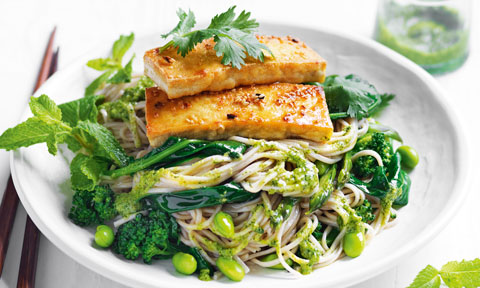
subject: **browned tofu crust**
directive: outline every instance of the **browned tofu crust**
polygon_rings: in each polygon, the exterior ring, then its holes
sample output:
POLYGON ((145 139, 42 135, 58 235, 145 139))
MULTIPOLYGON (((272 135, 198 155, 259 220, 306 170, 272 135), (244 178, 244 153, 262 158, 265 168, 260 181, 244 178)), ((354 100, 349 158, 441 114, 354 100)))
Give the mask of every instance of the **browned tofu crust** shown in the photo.
POLYGON ((178 98, 183 96, 194 95, 204 91, 218 91, 230 89, 243 85, 266 84, 277 82, 290 83, 299 83, 315 81, 323 82, 325 77, 326 61, 303 42, 291 37, 257 36, 260 42, 268 46, 275 57, 271 57, 267 52, 264 63, 247 56, 246 65, 239 69, 221 64, 221 58, 216 56, 213 39, 208 39, 197 45, 195 49, 184 57, 178 54, 173 46, 160 54, 158 48, 147 51, 144 56, 145 74, 153 80, 158 86, 164 90, 170 99, 178 98))
POLYGON ((168 99, 166 93, 157 87, 147 88, 146 93, 146 109, 147 135, 152 146, 159 146, 170 136, 175 136, 207 140, 224 139, 234 135, 260 139, 270 139, 301 138, 319 142, 327 140, 331 137, 333 129, 322 87, 309 85, 281 83, 276 84, 247 86, 220 92, 205 92, 196 96, 168 99))

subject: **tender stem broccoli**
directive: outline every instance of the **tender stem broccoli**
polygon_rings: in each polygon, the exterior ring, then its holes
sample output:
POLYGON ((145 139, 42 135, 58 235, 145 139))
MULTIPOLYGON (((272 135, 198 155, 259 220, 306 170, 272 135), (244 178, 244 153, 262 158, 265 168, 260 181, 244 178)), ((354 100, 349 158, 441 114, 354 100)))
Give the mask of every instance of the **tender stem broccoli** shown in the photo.
MULTIPOLYGON (((353 150, 353 154, 362 150, 373 150, 377 152, 381 156, 384 166, 388 166, 394 153, 392 145, 384 134, 379 132, 375 132, 371 133, 368 133, 359 139, 356 144, 353 150)), ((353 164, 352 171, 355 176, 359 178, 366 178, 370 176, 374 173, 376 168, 378 164, 375 158, 371 156, 362 156, 355 160, 353 164)))
POLYGON ((118 228, 112 248, 115 253, 123 255, 126 259, 135 260, 141 256, 144 262, 149 264, 154 259, 163 259, 170 258, 176 251, 172 247, 173 243, 178 243, 178 225, 175 220, 167 214, 159 211, 152 211, 145 216, 140 213, 136 215, 134 219, 122 225, 118 228))
POLYGON ((365 199, 362 204, 362 205, 356 207, 355 210, 357 215, 361 217, 363 222, 368 223, 369 223, 375 220, 375 214, 373 213, 373 209, 370 202, 366 199, 365 199))
POLYGON ((72 201, 72 207, 69 212, 68 216, 76 225, 85 226, 93 224, 102 224, 106 221, 110 220, 117 215, 114 205, 114 192, 107 186, 96 186, 93 191, 79 190, 74 194, 72 201))

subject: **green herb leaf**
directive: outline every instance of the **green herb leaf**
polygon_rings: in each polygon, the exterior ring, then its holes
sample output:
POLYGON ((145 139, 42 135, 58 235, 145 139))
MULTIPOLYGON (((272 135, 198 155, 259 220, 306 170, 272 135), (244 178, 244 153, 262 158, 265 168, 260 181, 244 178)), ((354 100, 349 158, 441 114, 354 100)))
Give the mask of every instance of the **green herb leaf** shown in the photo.
POLYGON ((112 56, 114 61, 120 64, 121 64, 122 59, 125 54, 132 45, 134 41, 134 32, 127 36, 121 35, 119 39, 114 42, 112 49, 112 56))
POLYGON ((478 258, 471 261, 466 261, 464 260, 460 262, 454 261, 449 262, 442 267, 440 273, 442 279, 448 287, 453 288, 458 288, 465 287, 467 288, 480 287, 480 259, 478 258))
POLYGON ((107 83, 116 84, 124 83, 128 83, 131 81, 132 67, 133 60, 136 56, 134 54, 128 63, 127 63, 125 67, 118 70, 111 78, 107 80, 107 83))
POLYGON ((108 168, 108 163, 100 159, 84 155, 85 154, 77 154, 70 164, 71 180, 72 188, 78 190, 83 190, 92 191, 95 187, 100 181, 101 172, 108 168))
POLYGON ((113 161, 117 165, 122 167, 128 164, 130 159, 113 135, 107 128, 97 123, 93 123, 88 121, 79 121, 76 126, 72 131, 72 133, 79 142, 89 151, 91 155, 113 161))
POLYGON ((56 124, 50 125, 35 116, 12 128, 7 129, 0 137, 0 149, 13 150, 22 147, 27 147, 39 143, 46 142, 50 153, 55 155, 57 150, 57 144, 63 139, 62 135, 65 135, 69 133, 69 129, 56 124))
POLYGON ((116 70, 108 70, 95 79, 95 80, 86 87, 85 92, 85 97, 92 96, 94 96, 95 92, 102 86, 115 71, 116 70))
POLYGON ((127 51, 132 45, 134 40, 134 35, 132 32, 129 36, 121 35, 118 40, 115 41, 112 48, 112 53, 111 57, 93 59, 87 62, 87 66, 96 70, 105 72, 93 81, 85 90, 85 96, 91 96, 107 82, 113 84, 126 83, 131 81, 132 63, 134 56, 132 57, 125 67, 122 67, 122 61, 123 57, 127 51))
POLYGON ((190 9, 188 13, 188 15, 183 9, 179 8, 177 12, 177 16, 178 16, 180 20, 176 27, 173 29, 168 33, 161 35, 162 38, 166 38, 169 36, 176 34, 184 34, 190 32, 193 27, 195 26, 196 22, 194 14, 190 9))
POLYGON ((408 288, 436 288, 440 287, 441 282, 439 274, 439 271, 433 267, 429 265, 421 271, 410 285, 408 288))
POLYGON ((335 75, 328 76, 323 84, 327 103, 330 113, 330 117, 333 119, 349 117, 354 117, 360 119, 367 117, 379 111, 389 104, 387 103, 392 100, 394 96, 393 94, 379 94, 375 87, 358 76, 352 74, 342 77, 335 75))
POLYGON ((92 96, 81 98, 77 100, 72 101, 58 105, 61 110, 62 116, 62 121, 66 122, 72 127, 77 125, 78 121, 86 121, 97 122, 97 116, 98 112, 97 105, 104 100, 104 96, 99 95, 97 96, 92 96))
POLYGON ((87 66, 98 71, 103 71, 118 67, 118 64, 111 59, 109 58, 96 58, 98 59, 93 59, 88 61, 87 64, 87 66))
POLYGON ((58 123, 62 117, 62 112, 57 106, 48 96, 43 94, 37 98, 31 97, 29 104, 31 110, 33 114, 44 122, 48 124, 58 123))
POLYGON ((222 57, 221 64, 228 65, 239 69, 245 64, 244 60, 247 55, 264 62, 264 50, 273 55, 267 46, 259 42, 253 33, 259 25, 255 19, 250 19, 250 13, 243 10, 237 18, 234 11, 237 6, 233 6, 225 12, 213 17, 210 24, 207 29, 191 31, 195 24, 195 17, 193 12, 186 13, 180 9, 177 13, 180 20, 176 27, 167 34, 162 35, 163 39, 172 36, 172 40, 160 48, 160 52, 172 46, 177 48, 177 53, 185 57, 188 53, 194 49, 195 45, 206 39, 213 37, 215 44, 214 48, 218 57, 222 57))

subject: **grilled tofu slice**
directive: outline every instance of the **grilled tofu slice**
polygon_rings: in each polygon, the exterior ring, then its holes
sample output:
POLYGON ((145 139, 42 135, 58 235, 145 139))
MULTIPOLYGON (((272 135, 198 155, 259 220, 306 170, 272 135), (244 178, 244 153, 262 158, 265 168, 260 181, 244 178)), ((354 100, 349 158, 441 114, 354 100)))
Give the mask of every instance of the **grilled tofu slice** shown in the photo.
POLYGON ((323 82, 325 77, 326 61, 304 43, 291 37, 257 36, 260 42, 268 46, 273 53, 274 57, 267 54, 263 63, 248 56, 243 67, 239 69, 221 64, 221 58, 216 56, 213 39, 209 39, 197 45, 195 49, 184 57, 178 54, 173 46, 160 54, 158 48, 147 51, 144 56, 145 74, 153 80, 158 86, 164 90, 170 99, 178 98, 183 96, 194 95, 204 91, 219 91, 233 88, 244 85, 261 84, 267 84, 276 82, 291 83, 300 83, 314 81, 323 82))
POLYGON ((234 135, 252 138, 263 139, 303 138, 319 142, 327 140, 331 137, 333 129, 322 87, 309 85, 281 83, 246 86, 220 92, 207 92, 194 96, 175 99, 168 99, 166 93, 157 87, 147 88, 146 93, 146 109, 147 135, 152 146, 159 146, 170 136, 175 136, 207 140, 224 139, 234 135))

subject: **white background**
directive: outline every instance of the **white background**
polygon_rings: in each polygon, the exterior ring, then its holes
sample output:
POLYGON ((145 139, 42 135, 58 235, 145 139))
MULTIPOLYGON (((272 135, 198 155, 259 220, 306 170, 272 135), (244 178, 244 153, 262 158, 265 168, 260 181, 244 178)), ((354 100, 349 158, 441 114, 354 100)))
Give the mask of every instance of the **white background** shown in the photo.
MULTIPOLYGON (((0 77, 1 81, 0 132, 16 124, 25 107, 34 85, 49 34, 53 27, 57 26, 56 44, 60 46, 59 70, 65 67, 80 55, 102 44, 109 45, 120 35, 133 31, 138 35, 163 32, 173 27, 177 22, 175 12, 178 7, 195 11, 198 22, 206 22, 215 14, 224 11, 233 4, 252 12, 253 16, 261 23, 265 21, 342 30, 368 37, 372 36, 375 20, 377 0, 300 1, 260 1, 126 1, 112 0, 108 1, 94 0, 72 1, 61 0, 43 1, 26 0, 18 1, 0 0, 0 77)), ((439 235, 414 255, 405 259, 392 269, 354 287, 405 287, 409 285, 417 273, 428 264, 438 267, 451 260, 480 258, 480 214, 479 210, 480 192, 476 183, 480 176, 476 164, 480 159, 478 150, 479 135, 478 116, 480 109, 480 20, 480 2, 474 0, 472 15, 471 54, 465 65, 455 72, 436 78, 454 100, 454 108, 460 117, 457 125, 463 125, 466 132, 470 155, 471 171, 467 186, 469 193, 462 208, 439 235)), ((46 238, 41 237, 36 279, 36 287, 125 287, 101 276, 78 264, 51 244, 46 238)), ((16 286, 26 214, 20 203, 17 213, 3 274, 0 280, 0 288, 16 286)), ((0 196, 3 192, 9 172, 9 154, 0 150, 0 196)))

